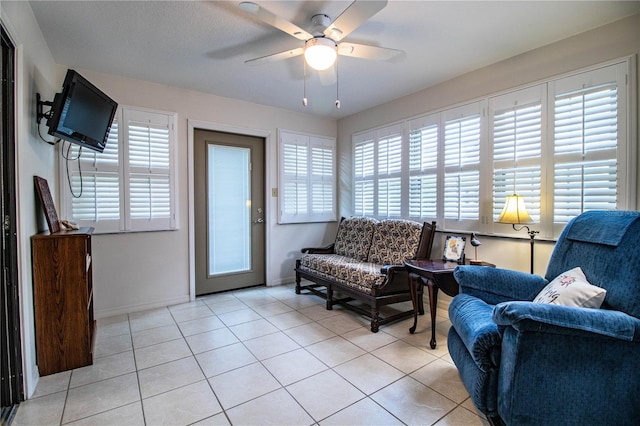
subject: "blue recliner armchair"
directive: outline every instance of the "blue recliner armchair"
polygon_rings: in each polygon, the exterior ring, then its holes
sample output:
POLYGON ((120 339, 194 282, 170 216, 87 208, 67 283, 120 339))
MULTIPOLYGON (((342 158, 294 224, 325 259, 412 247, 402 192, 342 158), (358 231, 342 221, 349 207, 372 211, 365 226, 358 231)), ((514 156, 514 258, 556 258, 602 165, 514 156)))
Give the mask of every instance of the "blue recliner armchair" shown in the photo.
POLYGON ((449 351, 464 384, 476 406, 492 424, 525 425, 639 425, 640 419, 640 212, 591 211, 578 216, 567 225, 555 245, 545 277, 502 269, 459 265, 454 275, 460 286, 460 294, 450 302, 449 314, 452 325, 448 338, 449 351), (594 285, 607 290, 601 309, 534 303, 533 299, 555 277, 577 266, 581 267, 588 281, 594 285))

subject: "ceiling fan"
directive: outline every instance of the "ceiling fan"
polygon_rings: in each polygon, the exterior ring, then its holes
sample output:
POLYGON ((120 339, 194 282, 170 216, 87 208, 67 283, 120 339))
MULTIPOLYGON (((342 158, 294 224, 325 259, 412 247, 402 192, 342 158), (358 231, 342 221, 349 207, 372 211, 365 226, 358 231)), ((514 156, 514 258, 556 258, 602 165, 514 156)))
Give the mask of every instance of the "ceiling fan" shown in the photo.
POLYGON ((281 52, 247 60, 246 64, 261 64, 294 57, 304 54, 306 63, 313 68, 320 71, 330 68, 336 62, 337 55, 376 60, 389 60, 403 53, 401 50, 344 42, 344 38, 387 5, 388 1, 361 1, 355 0, 333 21, 326 14, 316 14, 311 19, 313 27, 310 33, 253 2, 242 2, 238 5, 240 9, 255 16, 260 20, 304 42, 304 46, 281 52))

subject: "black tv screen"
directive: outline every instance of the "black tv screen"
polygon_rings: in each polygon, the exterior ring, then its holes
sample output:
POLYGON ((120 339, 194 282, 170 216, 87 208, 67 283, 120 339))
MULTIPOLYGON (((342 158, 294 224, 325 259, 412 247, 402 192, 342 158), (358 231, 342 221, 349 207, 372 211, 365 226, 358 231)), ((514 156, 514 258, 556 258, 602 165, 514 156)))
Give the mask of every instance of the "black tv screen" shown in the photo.
POLYGON ((104 150, 110 129, 117 107, 117 103, 74 70, 68 70, 63 85, 62 92, 55 95, 53 103, 51 117, 46 121, 51 135, 99 152, 104 150))

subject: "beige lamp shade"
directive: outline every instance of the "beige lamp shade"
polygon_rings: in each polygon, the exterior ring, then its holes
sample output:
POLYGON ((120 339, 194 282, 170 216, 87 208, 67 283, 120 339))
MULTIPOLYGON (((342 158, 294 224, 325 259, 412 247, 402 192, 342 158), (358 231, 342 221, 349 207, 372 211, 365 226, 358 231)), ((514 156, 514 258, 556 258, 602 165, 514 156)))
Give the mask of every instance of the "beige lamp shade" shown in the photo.
POLYGON ((507 197, 506 202, 501 214, 498 219, 498 223, 517 224, 531 223, 532 220, 526 209, 523 196, 514 194, 507 197))

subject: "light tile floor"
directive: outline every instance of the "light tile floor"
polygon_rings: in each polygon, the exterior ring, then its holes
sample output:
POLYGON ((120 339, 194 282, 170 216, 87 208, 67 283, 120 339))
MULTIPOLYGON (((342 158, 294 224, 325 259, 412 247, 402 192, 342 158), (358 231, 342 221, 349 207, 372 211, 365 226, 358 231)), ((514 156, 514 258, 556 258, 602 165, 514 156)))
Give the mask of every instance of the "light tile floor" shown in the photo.
POLYGON ((381 327, 378 333, 370 333, 368 319, 337 307, 327 312, 320 297, 309 294, 295 295, 292 284, 275 287, 260 287, 201 297, 194 302, 99 320, 94 365, 40 378, 34 397, 21 404, 12 425, 190 425, 397 425, 488 425, 474 408, 447 351, 446 338, 450 325, 446 309, 450 299, 441 294, 437 313, 438 348, 429 349, 430 323, 428 314, 420 318, 415 335, 408 332, 412 319, 381 327))

